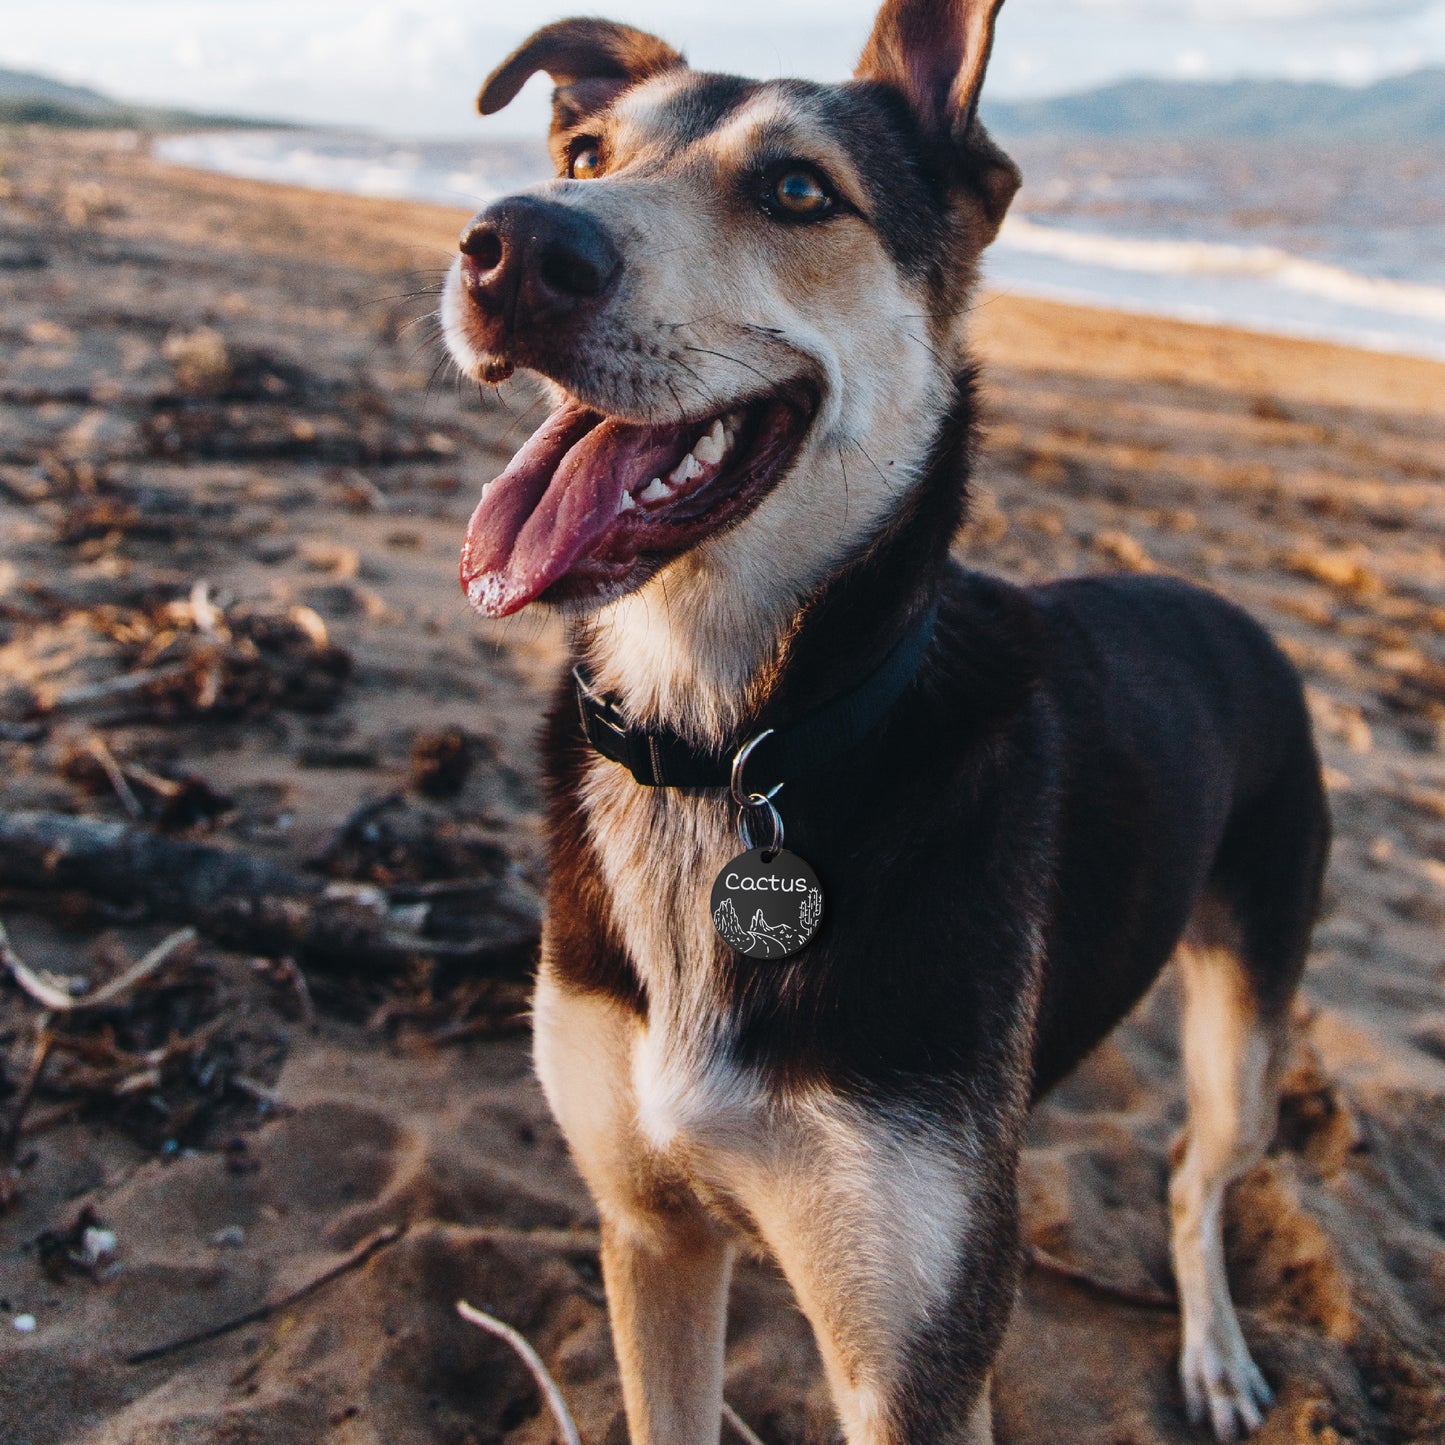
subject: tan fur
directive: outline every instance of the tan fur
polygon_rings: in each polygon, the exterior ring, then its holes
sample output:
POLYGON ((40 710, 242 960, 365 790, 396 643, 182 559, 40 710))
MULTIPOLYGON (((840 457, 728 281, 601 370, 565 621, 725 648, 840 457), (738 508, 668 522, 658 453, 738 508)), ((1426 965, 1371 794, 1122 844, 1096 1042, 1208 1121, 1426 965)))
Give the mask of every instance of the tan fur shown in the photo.
MULTIPOLYGON (((720 1338, 732 1249, 714 1219, 745 1220, 750 1236, 778 1261, 814 1331, 852 1445, 903 1445, 885 1407, 903 1343, 944 1299, 950 1264, 967 1245, 971 1169, 969 1140, 921 1119, 876 1119, 850 1109, 829 1092, 768 1090, 761 1080, 718 1068, 698 1039, 679 1055, 676 1027, 642 1025, 616 1005, 559 989, 544 968, 537 998, 535 1043, 537 1071, 604 1220, 604 1267, 634 1440, 684 1445, 717 1439, 721 1351, 706 1353, 720 1338)), ((974 1438, 988 1440, 986 1409, 975 1420, 974 1438)))
POLYGON ((603 1000, 564 994, 552 984, 544 962, 536 995, 535 1062, 546 1094, 602 1215, 602 1257, 613 1335, 635 1445, 711 1445, 718 1440, 722 1407, 723 1337, 733 1246, 659 1152, 649 1148, 639 1127, 629 1068, 640 1030, 630 1015, 603 1000))
POLYGON ((1228 1441, 1259 1426, 1269 1393, 1249 1353, 1230 1294, 1224 1257, 1223 1214, 1226 1189, 1262 1157, 1275 1128, 1277 1104, 1276 1062, 1280 1051, 1280 1027, 1262 1021, 1237 952, 1227 945, 1194 942, 1181 947, 1178 957, 1184 993, 1181 1039, 1188 1108, 1187 1141, 1170 1183, 1171 1241, 1182 1316, 1180 1371, 1191 1416, 1211 1420, 1217 1438, 1228 1441))

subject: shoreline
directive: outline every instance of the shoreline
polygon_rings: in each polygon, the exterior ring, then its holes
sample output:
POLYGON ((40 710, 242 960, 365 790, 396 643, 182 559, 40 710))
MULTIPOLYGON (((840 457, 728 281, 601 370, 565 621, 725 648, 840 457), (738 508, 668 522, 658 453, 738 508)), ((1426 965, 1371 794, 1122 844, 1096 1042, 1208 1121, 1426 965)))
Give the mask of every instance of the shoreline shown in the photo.
MULTIPOLYGON (((1348 262, 1319 260, 1309 248, 1297 255, 1243 231, 1229 239, 1196 237, 1185 221, 1173 238, 1095 229, 1081 216, 1071 218, 1047 200, 1034 210, 1027 184, 999 238, 984 258, 984 281, 993 291, 1299 339, 1315 339, 1368 351, 1445 361, 1445 287, 1353 270, 1348 262)), ((261 133, 158 137, 151 145, 156 158, 212 173, 336 194, 464 207, 538 179, 549 170, 540 144, 413 140, 304 131, 279 140, 261 133)))
MULTIPOLYGON (((1379 351, 1332 340, 1253 330, 1227 324, 1041 296, 1016 295, 983 287, 974 307, 973 336, 984 360, 995 357, 1008 364, 1061 370, 1105 368, 1123 376, 1140 367, 1156 378, 1243 385, 1266 392, 1276 386, 1300 400, 1418 411, 1424 414, 1445 413, 1445 360, 1403 352, 1379 351), (1072 361, 1068 348, 1058 348, 1057 333, 1075 327, 1092 338, 1128 340, 1128 357, 1112 361, 1104 350, 1090 350, 1087 361, 1072 361), (1232 348, 1243 357, 1243 371, 1233 377, 1225 353, 1232 348), (1008 333, 1017 321, 1019 335, 1008 333)), ((229 176, 216 171, 157 160, 159 166, 185 176, 255 189, 259 197, 270 191, 309 205, 322 195, 346 213, 381 225, 387 234, 412 235, 414 244, 434 245, 437 258, 449 264, 457 234, 471 212, 427 201, 360 195, 281 182, 229 176)))

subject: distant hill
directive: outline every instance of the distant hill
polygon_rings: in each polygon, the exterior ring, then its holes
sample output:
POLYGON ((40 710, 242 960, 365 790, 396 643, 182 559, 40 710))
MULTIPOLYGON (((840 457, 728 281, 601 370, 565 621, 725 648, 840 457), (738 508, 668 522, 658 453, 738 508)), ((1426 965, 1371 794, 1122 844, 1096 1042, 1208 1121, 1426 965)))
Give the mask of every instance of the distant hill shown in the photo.
POLYGON ((1033 101, 984 101, 984 121, 1001 136, 1038 136, 1196 140, 1254 139, 1303 141, 1424 142, 1445 140, 1445 69, 1428 69, 1391 77, 1360 89, 1327 83, 1274 80, 1195 82, 1135 78, 1090 91, 1033 101))
POLYGON ((277 126, 285 123, 198 113, 180 109, 139 105, 118 101, 93 89, 66 83, 38 74, 0 68, 0 124, 34 124, 82 128, 169 130, 227 127, 277 126))

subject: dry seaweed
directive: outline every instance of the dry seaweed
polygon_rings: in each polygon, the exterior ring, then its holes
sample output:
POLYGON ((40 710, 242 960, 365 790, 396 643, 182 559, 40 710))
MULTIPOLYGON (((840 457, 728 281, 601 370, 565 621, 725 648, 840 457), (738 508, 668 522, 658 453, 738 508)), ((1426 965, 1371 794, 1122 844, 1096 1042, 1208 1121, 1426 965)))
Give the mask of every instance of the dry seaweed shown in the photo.
POLYGON ((465 880, 475 880, 479 889, 507 876, 512 866, 510 856, 497 839, 494 829, 456 817, 444 810, 414 803, 398 793, 363 802, 340 826, 314 863, 330 877, 394 888, 400 885, 451 882, 460 885, 452 893, 462 892, 465 880))

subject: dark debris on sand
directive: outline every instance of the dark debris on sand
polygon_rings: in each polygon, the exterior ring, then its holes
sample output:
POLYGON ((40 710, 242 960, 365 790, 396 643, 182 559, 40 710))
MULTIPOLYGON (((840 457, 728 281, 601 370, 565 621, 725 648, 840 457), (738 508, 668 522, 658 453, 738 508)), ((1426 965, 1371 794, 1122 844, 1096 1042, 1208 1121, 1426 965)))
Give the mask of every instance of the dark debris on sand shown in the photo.
MULTIPOLYGON (((0 205, 0 744, 5 807, 81 816, 232 850, 326 887, 360 889, 341 905, 370 910, 395 937, 460 951, 491 914, 535 930, 536 832, 513 824, 533 811, 522 679, 500 668, 481 678, 464 608, 445 582, 467 498, 456 468, 496 422, 433 381, 434 353, 412 325, 434 305, 435 276, 414 243, 356 239, 356 258, 268 247, 278 219, 225 197, 190 214, 186 185, 168 188, 128 152, 39 138, 10 155, 0 205)), ((301 996, 313 1016, 312 963, 324 969, 314 995, 333 1013, 444 1042, 516 1029, 519 988, 398 946, 390 973, 342 957, 225 952, 257 938, 216 928, 211 941, 109 1006, 56 1020, 10 983, 0 986, 0 1128, 9 1133, 7 1194, 23 1188, 29 1140, 67 1122, 104 1120, 154 1151, 208 1147, 267 1114, 301 996)), ((0 859, 0 910, 37 966, 76 984, 113 974, 133 941, 179 918, 144 885, 128 898, 70 876, 55 888, 0 859)))

